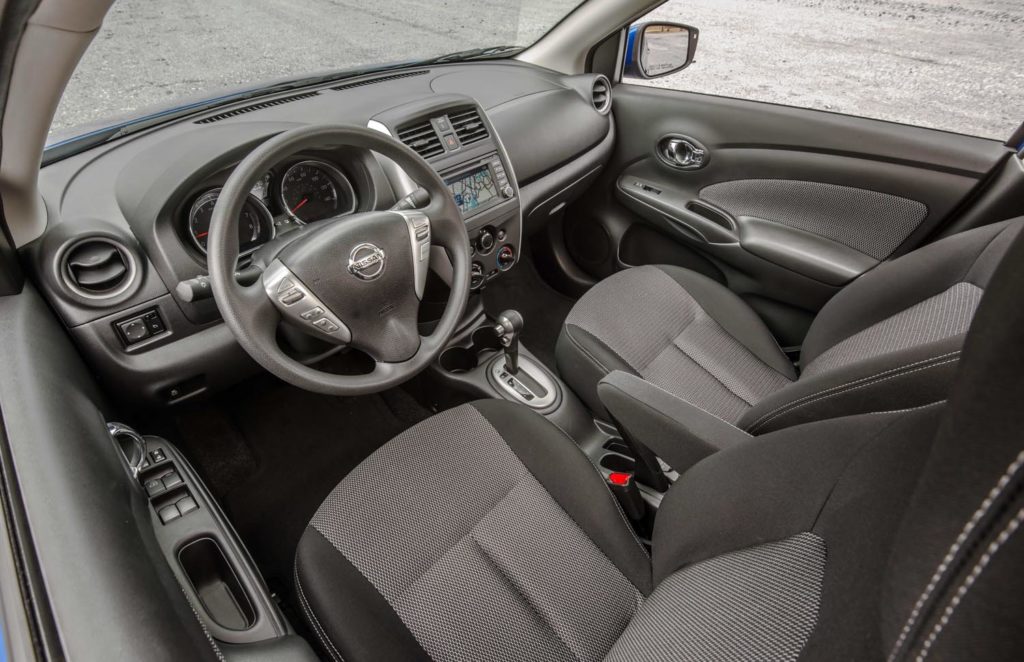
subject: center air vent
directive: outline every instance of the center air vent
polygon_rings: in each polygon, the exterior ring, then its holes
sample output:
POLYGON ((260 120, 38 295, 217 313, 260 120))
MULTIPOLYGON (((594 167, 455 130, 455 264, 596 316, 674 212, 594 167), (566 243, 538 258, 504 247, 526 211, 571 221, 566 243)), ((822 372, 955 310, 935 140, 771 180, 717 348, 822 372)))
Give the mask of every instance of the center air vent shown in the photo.
POLYGON ((612 101, 610 84, 607 78, 601 74, 595 77, 592 88, 592 101, 595 108, 600 114, 605 114, 610 110, 612 101))
POLYGON ((450 122, 459 141, 463 146, 477 142, 488 137, 488 131, 477 110, 473 108, 449 114, 450 122))
POLYGON ((399 140, 415 151, 422 157, 426 159, 443 154, 445 150, 440 139, 429 120, 424 121, 404 127, 397 132, 399 140))
POLYGON ((126 291, 132 284, 135 278, 136 267, 134 258, 125 246, 111 239, 97 237, 93 237, 73 243, 63 255, 60 266, 62 276, 65 283, 73 292, 81 296, 92 299, 113 297, 126 291))

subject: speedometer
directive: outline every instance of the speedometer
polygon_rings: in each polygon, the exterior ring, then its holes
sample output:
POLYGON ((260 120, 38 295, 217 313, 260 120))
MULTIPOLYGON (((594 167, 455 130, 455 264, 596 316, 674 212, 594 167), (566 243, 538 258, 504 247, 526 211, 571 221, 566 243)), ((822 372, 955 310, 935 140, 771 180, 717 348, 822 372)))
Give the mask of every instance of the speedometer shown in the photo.
MULTIPOLYGON (((250 193, 243 206, 238 222, 239 252, 243 255, 254 250, 264 243, 273 238, 275 230, 272 216, 262 202, 250 193)), ((196 199, 189 212, 188 231, 193 242, 202 253, 206 254, 210 223, 221 188, 216 188, 205 192, 196 199)))
POLYGON ((302 223, 307 223, 353 212, 356 206, 355 192, 349 181, 337 168, 323 161, 307 160, 293 164, 283 175, 280 187, 281 204, 292 218, 302 223))

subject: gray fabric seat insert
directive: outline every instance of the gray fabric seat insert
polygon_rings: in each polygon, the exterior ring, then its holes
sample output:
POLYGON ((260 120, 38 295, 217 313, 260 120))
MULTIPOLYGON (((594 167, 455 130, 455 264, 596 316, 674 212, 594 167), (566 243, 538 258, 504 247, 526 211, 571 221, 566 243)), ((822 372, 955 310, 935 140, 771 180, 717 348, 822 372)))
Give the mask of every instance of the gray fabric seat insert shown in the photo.
POLYGON ((640 604, 641 594, 603 554, 528 471, 485 417, 473 406, 463 406, 438 415, 395 438, 358 467, 329 495, 310 523, 372 583, 432 659, 465 662, 484 659, 601 660, 640 604))

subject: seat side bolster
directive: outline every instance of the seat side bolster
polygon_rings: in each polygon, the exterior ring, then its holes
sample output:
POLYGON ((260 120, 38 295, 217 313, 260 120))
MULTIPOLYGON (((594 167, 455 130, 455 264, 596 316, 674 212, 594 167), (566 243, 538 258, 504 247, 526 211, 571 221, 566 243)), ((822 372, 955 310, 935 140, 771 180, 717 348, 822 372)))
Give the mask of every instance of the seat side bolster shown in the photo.
POLYGON ((875 357, 802 379, 763 399, 741 417, 736 425, 755 436, 806 422, 856 414, 903 410, 945 400, 953 382, 963 341, 963 334, 916 347, 875 357))
POLYGON ((621 371, 634 375, 638 375, 637 371, 593 334, 575 324, 565 324, 562 329, 556 344, 556 356, 558 371, 561 377, 573 386, 574 390, 595 414, 602 415, 601 403, 596 391, 596 386, 599 380, 612 371, 621 371))
POLYGON ((858 278, 832 298, 821 310, 808 331, 801 351, 801 363, 806 366, 830 348, 879 322, 891 317, 924 300, 941 293, 959 282, 970 282, 984 289, 1013 238, 1024 229, 1024 218, 1018 218, 959 233, 922 247, 891 261, 885 262, 858 278))
POLYGON ((614 371, 598 383, 598 396, 614 420, 631 439, 649 448, 681 474, 702 459, 722 449, 747 441, 750 435, 712 414, 638 377, 619 371, 614 371))
POLYGON ((429 662, 429 657, 384 597, 357 568, 314 527, 309 525, 301 538, 296 552, 295 571, 296 592, 305 614, 316 635, 317 642, 331 660, 349 660, 397 659, 429 662))

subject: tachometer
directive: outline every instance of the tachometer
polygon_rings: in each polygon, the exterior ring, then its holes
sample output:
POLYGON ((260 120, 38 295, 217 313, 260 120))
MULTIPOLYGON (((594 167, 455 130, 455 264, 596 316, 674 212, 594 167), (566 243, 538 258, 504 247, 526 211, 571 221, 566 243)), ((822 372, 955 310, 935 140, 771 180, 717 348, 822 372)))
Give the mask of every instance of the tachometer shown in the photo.
POLYGON ((280 187, 281 205, 293 219, 302 223, 306 223, 349 213, 356 209, 356 197, 351 183, 338 169, 323 161, 307 160, 293 164, 283 175, 280 187))
MULTIPOLYGON (((254 250, 267 241, 273 238, 275 230, 272 216, 263 203, 250 193, 240 213, 238 230, 240 254, 245 254, 254 250)), ((221 189, 217 188, 207 191, 197 198, 190 209, 188 226, 189 234, 197 248, 205 254, 207 250, 207 242, 211 218, 221 189)))

